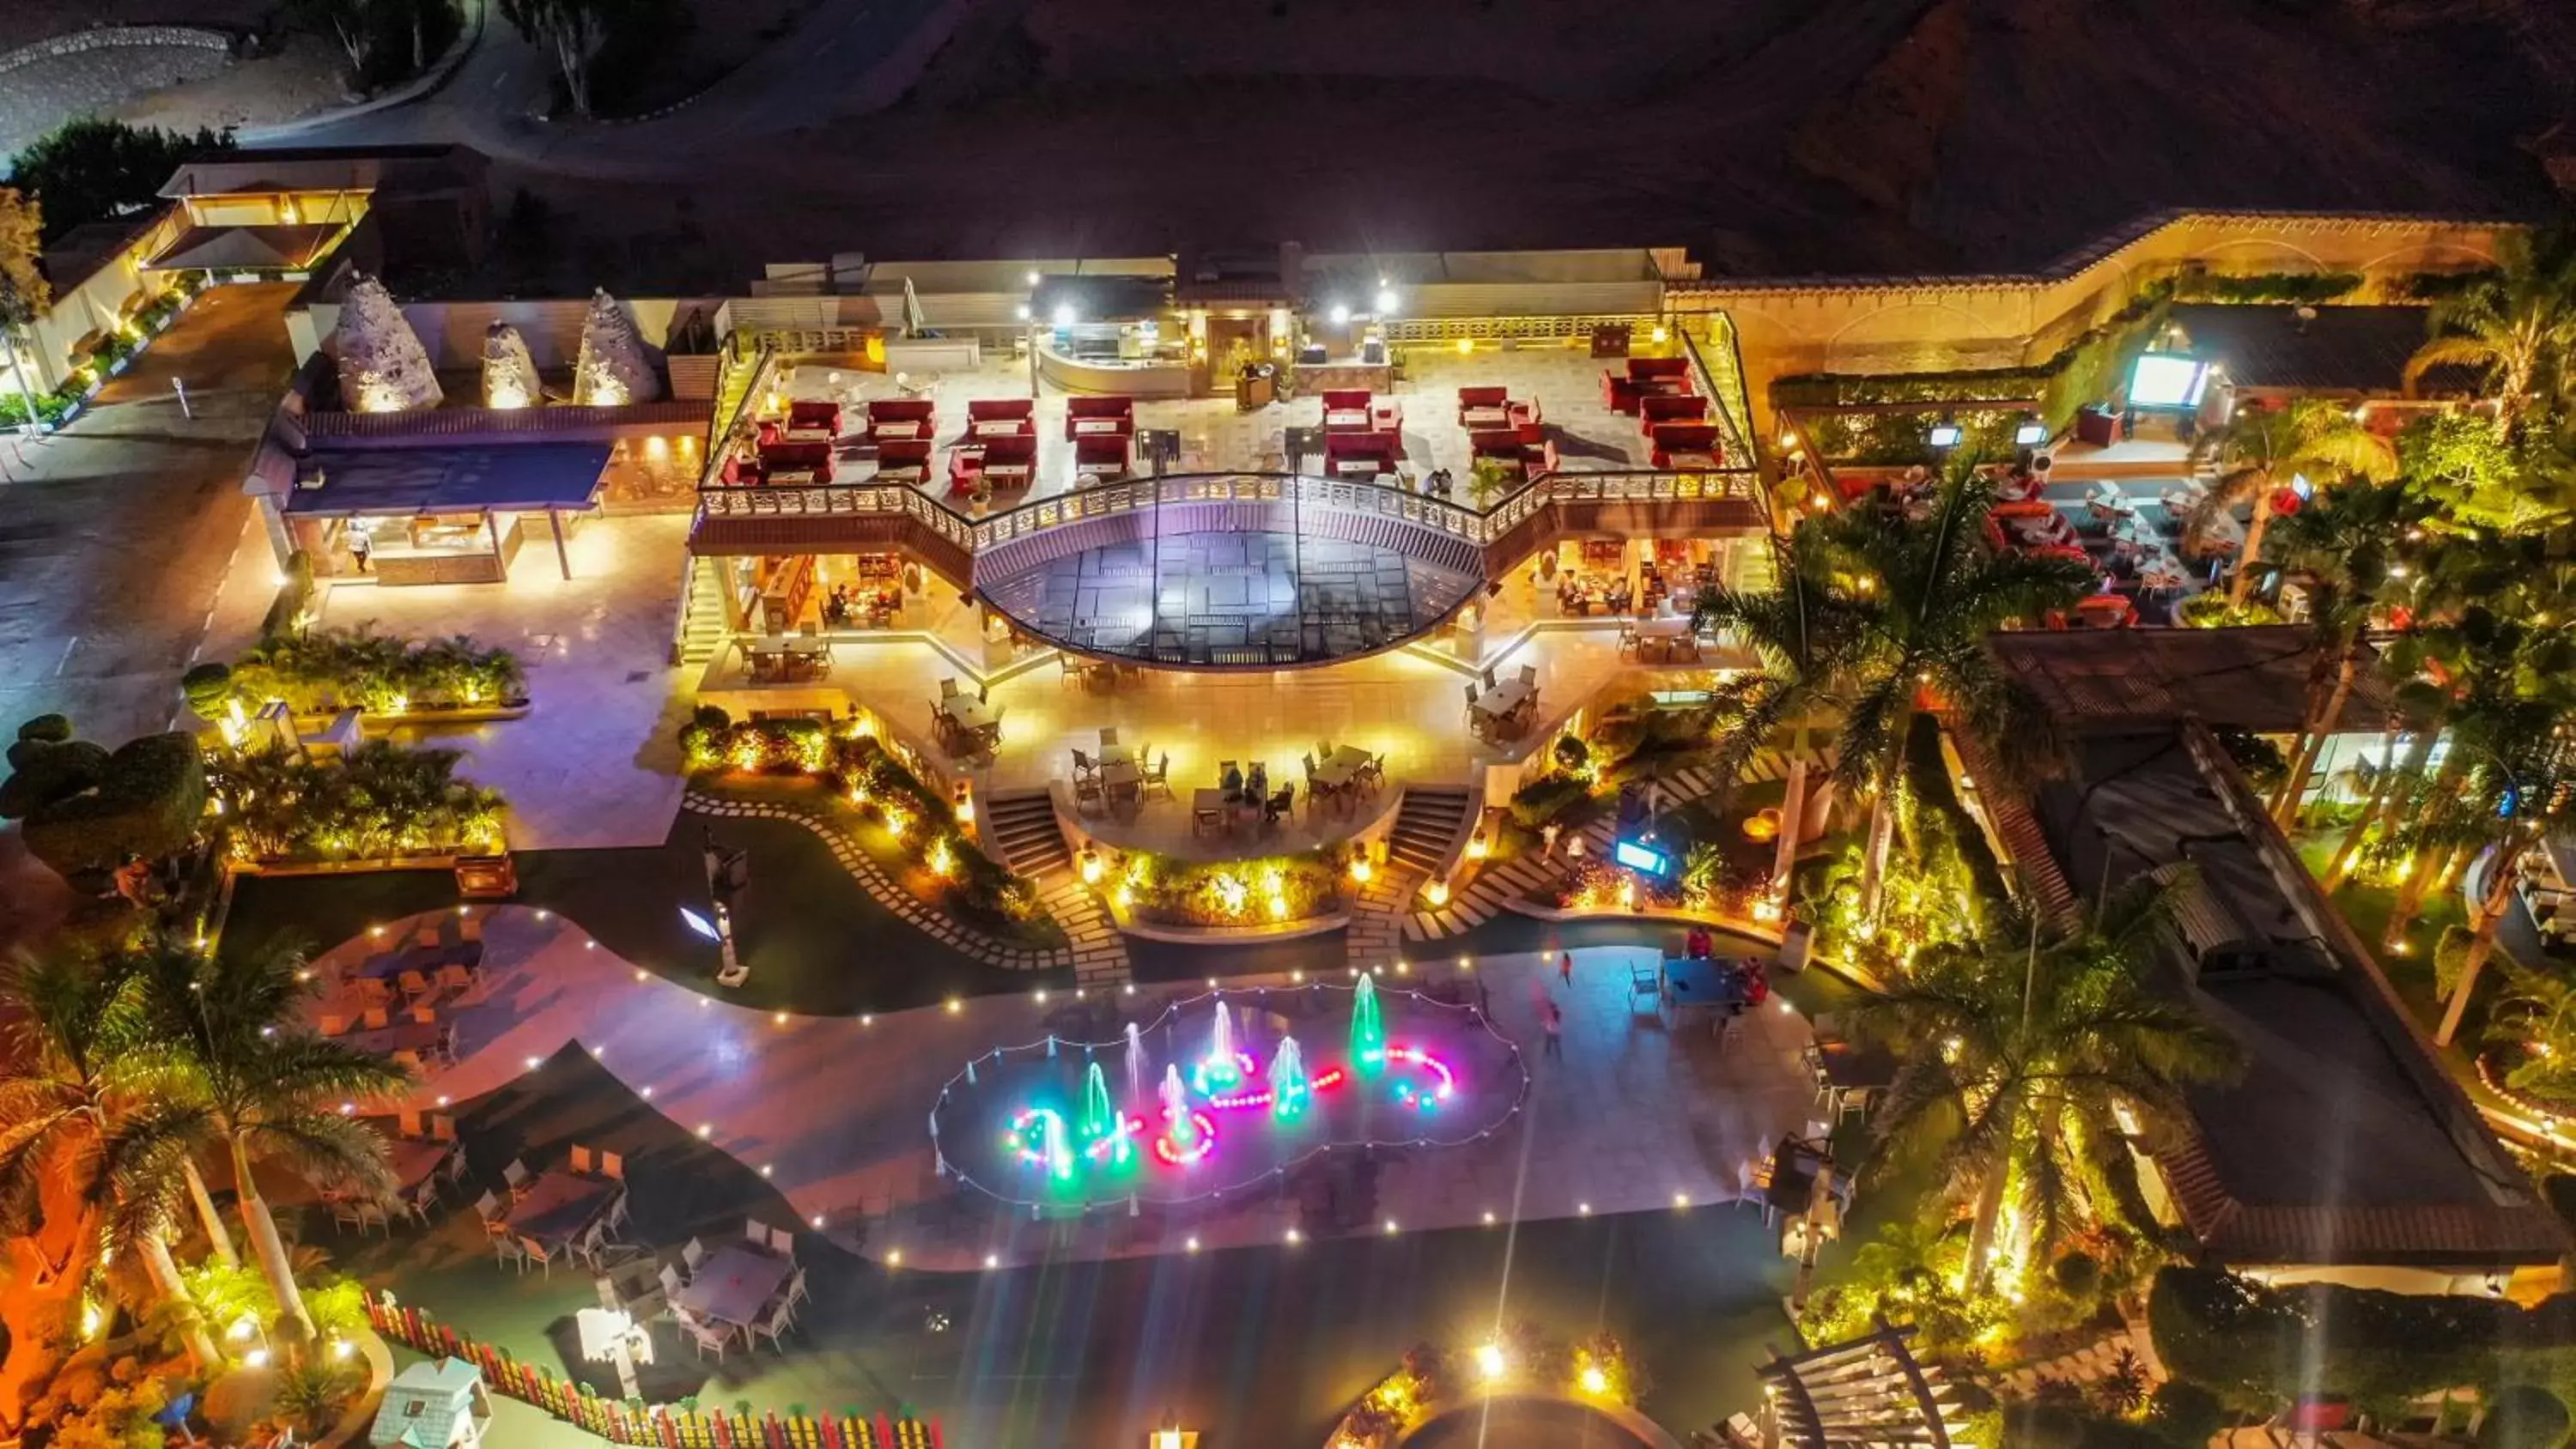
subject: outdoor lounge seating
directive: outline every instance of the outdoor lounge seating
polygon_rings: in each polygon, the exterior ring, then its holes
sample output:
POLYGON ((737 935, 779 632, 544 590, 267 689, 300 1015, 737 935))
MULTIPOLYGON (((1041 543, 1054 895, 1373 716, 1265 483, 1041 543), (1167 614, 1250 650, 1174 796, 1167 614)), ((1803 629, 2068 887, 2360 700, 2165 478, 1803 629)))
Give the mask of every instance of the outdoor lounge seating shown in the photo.
POLYGON ((1134 427, 1134 399, 1125 395, 1077 396, 1068 399, 1065 429, 1065 438, 1079 442, 1083 439, 1109 437, 1123 439, 1133 435, 1134 427))
POLYGON ((1639 396, 1637 409, 1643 437, 1654 438, 1659 424, 1704 421, 1708 415, 1708 399, 1688 392, 1639 396))
POLYGON ((1639 399, 1649 395, 1686 394, 1693 391, 1687 358, 1630 358, 1624 373, 1605 370, 1603 374, 1603 403, 1613 411, 1634 416, 1639 411, 1639 399))
POLYGON ((1715 426, 1707 423, 1666 423, 1652 429, 1650 459, 1654 467, 1671 469, 1714 468, 1722 465, 1724 461, 1715 426))
POLYGON ((1035 438, 1034 400, 1026 398, 975 399, 968 403, 964 442, 977 443, 1012 437, 1035 438))
POLYGON ((820 432, 835 440, 842 432, 844 418, 842 405, 833 399, 800 399, 789 402, 787 428, 789 434, 820 432))
POLYGON ((1401 429, 1403 417, 1400 405, 1390 401, 1378 401, 1367 389, 1324 389, 1321 394, 1321 426, 1328 435, 1349 432, 1394 432, 1401 429))
POLYGON ((980 489, 997 490, 1027 487, 1035 475, 1037 437, 1031 432, 1001 435, 959 445, 950 451, 949 484, 952 493, 971 493, 980 489))
POLYGON ((1127 476, 1131 470, 1131 438, 1123 433, 1111 434, 1086 434, 1076 438, 1074 470, 1077 487, 1097 482, 1114 481, 1127 476))
POLYGON ((935 422, 935 404, 928 398, 896 398, 876 400, 868 405, 869 421, 868 440, 882 445, 890 441, 916 441, 926 444, 932 439, 935 422))
POLYGON ((1326 472, 1336 477, 1353 476, 1368 478, 1395 471, 1399 440, 1396 434, 1383 432, 1330 432, 1325 439, 1326 472))
POLYGON ((1539 406, 1534 400, 1511 400, 1506 388, 1498 385, 1465 386, 1459 389, 1458 423, 1472 434, 1502 429, 1522 428, 1536 425, 1541 419, 1539 406))
POLYGON ((878 481, 922 484, 927 480, 931 444, 925 439, 888 441, 880 444, 875 477, 878 481))

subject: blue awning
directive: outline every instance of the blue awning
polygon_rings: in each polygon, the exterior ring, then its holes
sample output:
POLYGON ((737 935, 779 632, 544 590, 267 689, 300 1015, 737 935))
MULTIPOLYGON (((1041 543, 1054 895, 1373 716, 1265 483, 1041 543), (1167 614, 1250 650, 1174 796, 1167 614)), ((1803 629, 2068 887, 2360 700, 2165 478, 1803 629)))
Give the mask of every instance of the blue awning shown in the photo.
POLYGON ((298 484, 286 498, 287 513, 311 516, 387 516, 430 512, 580 510, 591 508, 613 445, 605 443, 528 443, 508 446, 419 447, 317 450, 298 465, 298 484), (304 486, 319 475, 321 487, 304 486))

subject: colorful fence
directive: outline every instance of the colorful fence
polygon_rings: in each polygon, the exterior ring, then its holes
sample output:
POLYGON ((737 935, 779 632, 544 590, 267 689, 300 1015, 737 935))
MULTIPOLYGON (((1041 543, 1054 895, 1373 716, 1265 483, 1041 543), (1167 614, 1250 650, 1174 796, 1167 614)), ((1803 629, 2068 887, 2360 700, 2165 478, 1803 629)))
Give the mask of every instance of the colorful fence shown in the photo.
POLYGON ((774 1412, 748 1415, 710 1408, 638 1407, 597 1396, 547 1368, 515 1361, 503 1350, 464 1337, 417 1308, 397 1305, 387 1297, 371 1293, 365 1299, 369 1318, 380 1335, 424 1353, 461 1359, 478 1366, 489 1389, 529 1404, 614 1444, 675 1449, 945 1449, 938 1422, 910 1418, 782 1416, 774 1412))

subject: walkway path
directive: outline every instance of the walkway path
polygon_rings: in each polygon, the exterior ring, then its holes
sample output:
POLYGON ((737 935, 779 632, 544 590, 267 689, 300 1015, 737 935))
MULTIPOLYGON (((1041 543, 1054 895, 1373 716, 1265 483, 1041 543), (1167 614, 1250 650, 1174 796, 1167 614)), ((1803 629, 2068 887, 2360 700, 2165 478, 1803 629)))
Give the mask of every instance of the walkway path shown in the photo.
MULTIPOLYGON (((1034 1224, 1001 1217, 983 1199, 958 1200, 935 1175, 925 1120, 942 1084, 971 1056, 1068 1029, 1063 991, 981 999, 883 1017, 809 1018, 746 1009, 694 993, 620 959, 563 916, 504 906, 481 914, 488 998, 458 1013, 465 1059, 418 1090, 414 1106, 464 1101, 538 1070, 569 1042, 578 1042, 651 1107, 767 1176, 801 1215, 830 1232, 849 1232, 864 1213, 871 1251, 899 1250, 920 1265, 971 1266, 986 1254, 1108 1256, 1155 1249, 1162 1226, 1149 1219, 1034 1224)), ((1498 1028, 1535 1054, 1541 1002, 1553 997, 1565 1011, 1562 1060, 1539 1056, 1528 1105, 1489 1140, 1385 1163, 1377 1181, 1377 1208, 1410 1229, 1632 1211, 1729 1200, 1770 1141, 1806 1125, 1813 1092, 1799 1055, 1811 1034, 1785 1003, 1750 1017, 1724 1051, 1703 1032, 1678 1033, 1630 1005, 1629 964, 1653 955, 1651 947, 1578 950, 1571 983, 1538 955, 1486 958, 1473 965, 1498 1028)), ((1210 1212, 1190 1226, 1210 1247, 1275 1241, 1295 1219, 1295 1201, 1264 1197, 1210 1212)), ((1120 986, 1121 1014, 1149 1021, 1171 994, 1120 986)), ((376 943, 360 936, 329 953, 331 963, 367 956, 376 943)), ((387 923, 391 940, 433 917, 387 923)), ((1408 982, 1382 976, 1391 994, 1408 982)))

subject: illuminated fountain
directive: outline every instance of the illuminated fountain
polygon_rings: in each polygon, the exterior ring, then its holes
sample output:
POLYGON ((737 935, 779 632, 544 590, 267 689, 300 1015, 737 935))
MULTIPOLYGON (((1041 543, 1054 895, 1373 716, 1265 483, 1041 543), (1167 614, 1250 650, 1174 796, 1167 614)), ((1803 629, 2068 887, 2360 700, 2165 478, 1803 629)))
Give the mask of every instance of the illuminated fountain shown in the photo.
POLYGON ((1383 1065, 1385 1058, 1385 1038, 1373 975, 1363 973, 1354 989, 1350 1038, 1350 1054, 1355 1069, 1365 1075, 1373 1075, 1383 1065))
POLYGON ((1273 1116, 1283 1119, 1291 1119, 1303 1114, 1311 1097, 1312 1089, 1303 1065, 1300 1045, 1293 1036, 1283 1037, 1269 1066, 1268 1079, 1273 1116))
POLYGON ((944 1174, 1016 1208, 1048 1212, 1122 1211, 1230 1200, 1336 1148, 1447 1148, 1491 1137, 1520 1108, 1530 1082, 1519 1049, 1470 1008, 1436 1001, 1413 989, 1386 990, 1364 976, 1347 987, 1336 983, 1203 994, 1098 1042, 1040 1037, 981 1051, 947 1083, 932 1114, 933 1146, 944 1174), (1156 1030, 1190 1045, 1154 1069, 1144 1039, 1156 1030), (1122 1048, 1126 1082, 1113 1087, 1107 1059, 1122 1048))

